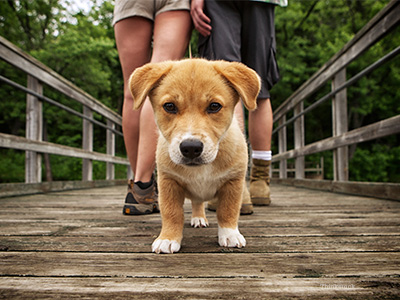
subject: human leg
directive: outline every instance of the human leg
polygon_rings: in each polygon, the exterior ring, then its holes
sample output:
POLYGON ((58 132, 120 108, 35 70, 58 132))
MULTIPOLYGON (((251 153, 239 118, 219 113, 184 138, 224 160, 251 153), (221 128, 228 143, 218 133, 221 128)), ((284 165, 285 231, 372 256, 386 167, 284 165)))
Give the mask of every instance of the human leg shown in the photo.
MULTIPOLYGON (((153 46, 153 52, 151 58, 152 63, 168 60, 176 60, 182 58, 184 55, 190 38, 191 22, 189 11, 169 11, 161 13, 156 16, 154 23, 153 46)), ((154 114, 150 103, 147 99, 141 111, 140 120, 140 137, 137 156, 140 158, 137 162, 135 173, 135 181, 149 182, 153 173, 155 164, 155 154, 157 142, 157 129, 154 118, 154 114)))
POLYGON ((269 205, 271 201, 270 198, 270 192, 269 185, 270 181, 269 170, 271 162, 271 142, 273 123, 273 116, 270 99, 258 100, 258 107, 255 111, 249 112, 249 137, 253 152, 252 155, 252 166, 250 176, 250 194, 253 205, 269 205), (260 157, 255 156, 255 150, 260 157))
POLYGON ((251 32, 248 34, 244 34, 242 39, 243 41, 242 54, 244 62, 258 73, 262 80, 262 87, 259 96, 257 109, 249 113, 249 136, 252 149, 252 166, 250 176, 250 191, 252 203, 256 205, 270 205, 270 192, 269 185, 270 181, 269 170, 271 162, 271 144, 273 121, 273 116, 269 91, 279 78, 279 72, 276 61, 275 54, 276 50, 275 39, 274 14, 274 5, 263 3, 247 2, 244 6, 244 13, 243 32, 251 32), (263 22, 264 26, 260 27, 260 22, 263 22))
POLYGON ((128 84, 129 77, 136 68, 141 66, 150 61, 152 30, 152 21, 141 17, 132 17, 117 22, 114 26, 116 42, 122 69, 124 82, 124 101, 122 115, 122 127, 124 134, 124 140, 127 153, 132 170, 135 171, 136 167, 138 150, 139 136, 139 121, 140 111, 133 110, 133 101, 128 84))

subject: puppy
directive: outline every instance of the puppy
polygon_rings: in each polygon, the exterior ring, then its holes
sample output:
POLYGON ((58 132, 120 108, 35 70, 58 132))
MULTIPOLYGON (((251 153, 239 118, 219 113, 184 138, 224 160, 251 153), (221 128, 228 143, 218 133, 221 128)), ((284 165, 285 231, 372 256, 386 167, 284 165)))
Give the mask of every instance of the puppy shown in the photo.
POLYGON ((183 204, 186 197, 192 201, 192 226, 205 228, 208 224, 203 203, 216 197, 218 201, 217 212, 219 245, 225 247, 244 247, 247 243, 238 229, 238 223, 248 158, 247 147, 244 136, 234 116, 234 107, 241 99, 248 110, 256 109, 256 99, 260 89, 260 80, 256 72, 240 63, 221 61, 209 61, 201 59, 191 59, 174 62, 151 63, 135 70, 130 78, 129 86, 134 99, 134 109, 139 109, 149 95, 159 132, 159 137, 156 154, 156 160, 158 172, 159 202, 162 220, 162 229, 158 238, 153 242, 152 251, 158 253, 172 253, 180 251, 184 222, 183 204))

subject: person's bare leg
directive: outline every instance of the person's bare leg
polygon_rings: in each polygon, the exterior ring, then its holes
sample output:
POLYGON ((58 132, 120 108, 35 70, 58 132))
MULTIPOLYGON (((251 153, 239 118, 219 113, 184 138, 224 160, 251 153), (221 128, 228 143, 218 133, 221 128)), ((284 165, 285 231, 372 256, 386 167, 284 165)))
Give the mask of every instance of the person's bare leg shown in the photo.
POLYGON ((262 151, 271 151, 271 143, 273 123, 273 114, 270 99, 259 99, 257 103, 257 109, 249 112, 249 137, 251 146, 253 150, 262 151))
MULTIPOLYGON (((189 11, 170 11, 158 14, 154 23, 153 46, 153 53, 151 58, 151 62, 161 62, 167 60, 176 60, 181 59, 184 55, 190 38, 191 28, 191 21, 189 11)), ((140 136, 137 165, 135 175, 135 181, 149 182, 153 173, 155 162, 155 155, 157 140, 157 129, 154 118, 154 114, 150 103, 147 99, 141 111, 140 124, 140 136)))
POLYGON ((128 85, 128 79, 131 74, 136 68, 141 66, 150 61, 151 47, 152 29, 153 25, 151 21, 147 19, 139 17, 132 17, 120 21, 116 23, 114 28, 116 41, 122 68, 124 81, 124 100, 122 116, 122 127, 124 134, 125 145, 128 157, 133 171, 136 169, 138 152, 140 111, 133 110, 133 100, 128 85))

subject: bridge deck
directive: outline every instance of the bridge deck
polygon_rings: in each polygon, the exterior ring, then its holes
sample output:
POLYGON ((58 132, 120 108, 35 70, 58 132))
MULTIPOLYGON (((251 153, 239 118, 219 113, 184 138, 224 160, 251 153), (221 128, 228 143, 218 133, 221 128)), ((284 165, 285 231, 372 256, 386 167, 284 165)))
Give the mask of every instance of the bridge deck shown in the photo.
POLYGON ((254 215, 241 217, 240 228, 248 243, 247 248, 230 250, 220 248, 217 244, 217 229, 215 213, 208 212, 210 228, 196 229, 190 228, 190 206, 186 205, 186 224, 181 252, 173 255, 158 255, 149 253, 151 243, 160 230, 160 215, 133 217, 122 216, 121 210, 126 188, 118 187, 64 192, 13 198, 0 199, 0 299, 64 298, 141 299, 267 299, 275 298, 350 299, 400 298, 400 202, 395 202, 309 190, 279 185, 272 185, 273 203, 270 207, 257 207, 254 215))

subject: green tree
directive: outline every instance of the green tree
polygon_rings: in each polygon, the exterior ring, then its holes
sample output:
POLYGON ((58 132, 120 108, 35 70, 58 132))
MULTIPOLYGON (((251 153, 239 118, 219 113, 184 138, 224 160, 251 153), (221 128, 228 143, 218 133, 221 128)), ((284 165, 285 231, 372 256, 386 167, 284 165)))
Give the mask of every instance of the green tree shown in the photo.
MULTIPOLYGON (((303 1, 291 0, 287 8, 276 8, 277 57, 282 77, 281 81, 271 90, 273 107, 276 108, 295 91, 349 41, 368 23, 370 19, 386 6, 389 1, 363 0, 365 1, 349 0, 327 1, 323 0, 303 1)), ((399 90, 395 88, 398 84, 400 75, 399 58, 373 72, 348 89, 349 129, 357 128, 399 114, 400 108, 395 99, 399 98, 399 90)), ((359 156, 368 152, 372 161, 380 161, 380 157, 386 155, 387 165, 393 166, 396 162, 390 153, 378 153, 375 144, 385 143, 385 147, 396 152, 400 143, 398 136, 392 138, 356 145, 350 148, 350 158, 356 158, 350 162, 350 180, 371 180, 371 171, 356 173, 364 168, 360 165, 359 156)), ((332 135, 330 102, 327 102, 305 116, 306 130, 306 144, 328 137, 332 135)), ((348 77, 353 76, 400 44, 399 28, 389 36, 374 46, 357 60, 349 65, 347 71, 348 77)), ((373 177, 383 181, 398 181, 399 168, 393 167, 389 171, 381 172, 383 176, 373 177)), ((330 81, 322 89, 305 100, 305 107, 319 99, 330 91, 330 81)), ((288 132, 289 149, 293 147, 292 126, 288 132)), ((331 162, 331 153, 324 152, 325 162, 331 162)), ((328 178, 332 179, 332 174, 328 172, 328 178)), ((277 152, 276 148, 272 151, 277 152)))

